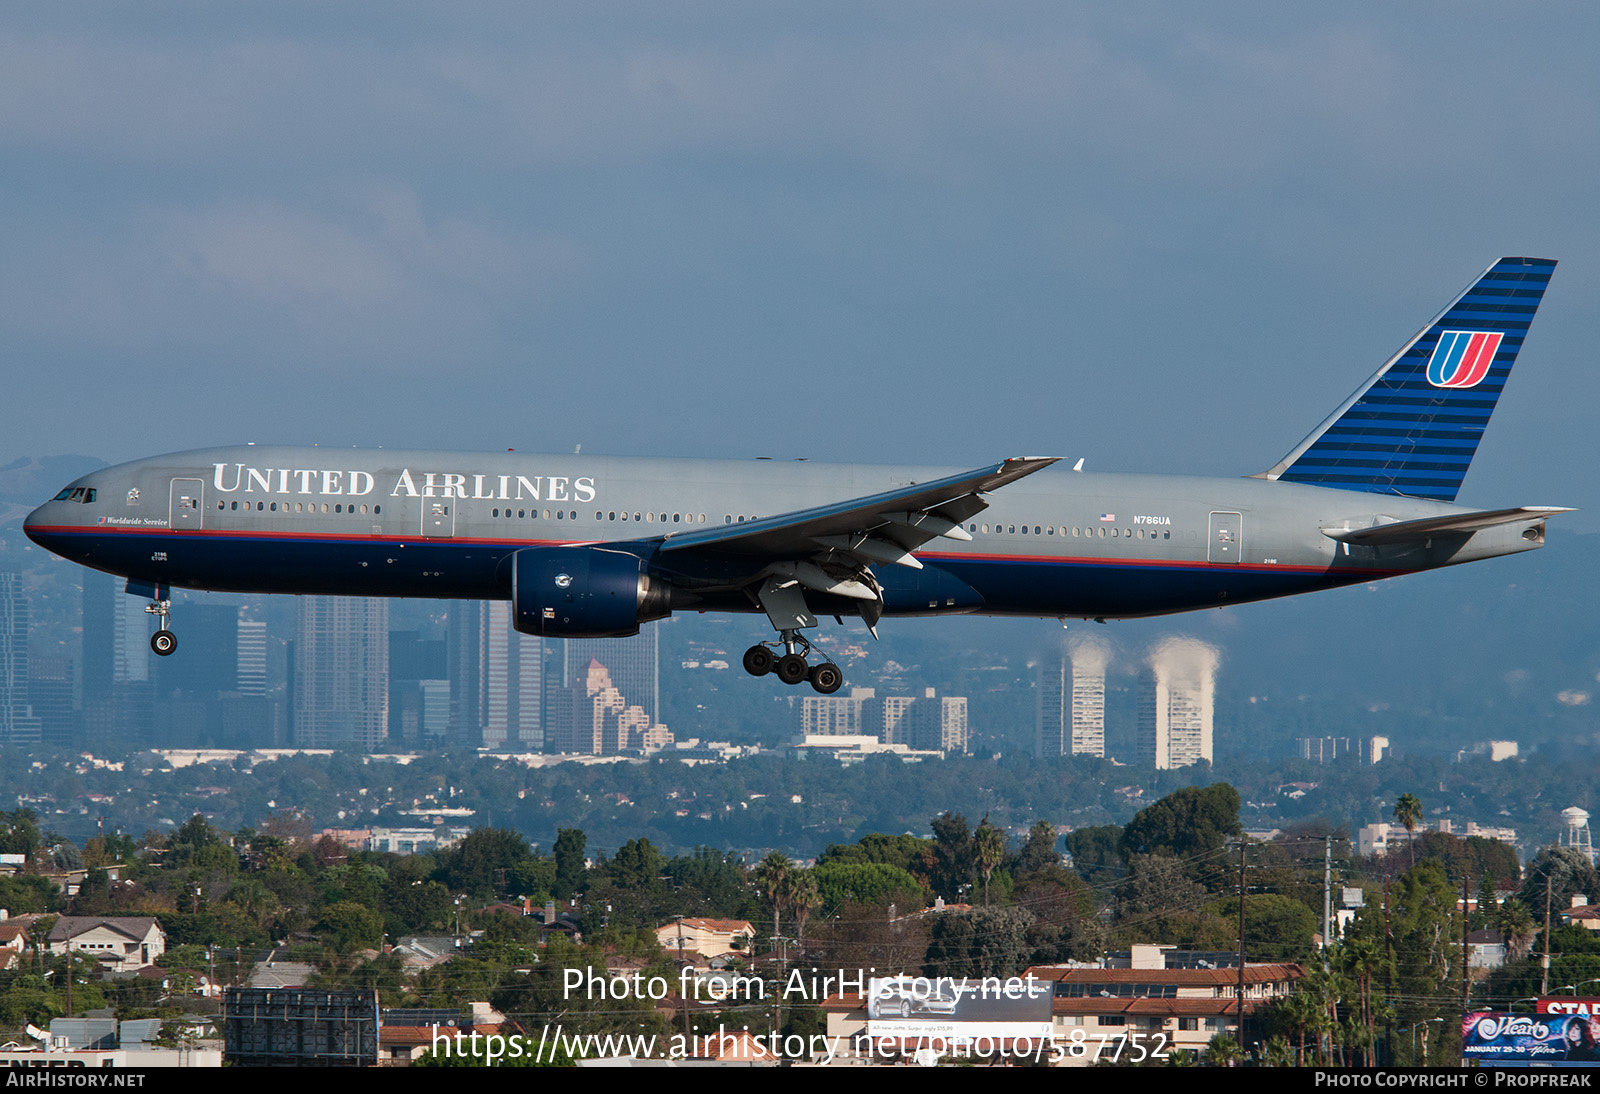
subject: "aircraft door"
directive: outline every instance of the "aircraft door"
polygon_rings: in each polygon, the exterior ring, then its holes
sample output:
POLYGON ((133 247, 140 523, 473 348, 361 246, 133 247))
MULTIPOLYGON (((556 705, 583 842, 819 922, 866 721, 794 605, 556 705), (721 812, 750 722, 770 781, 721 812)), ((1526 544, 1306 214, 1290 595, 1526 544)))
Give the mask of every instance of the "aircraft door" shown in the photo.
POLYGON ((1208 562, 1215 564, 1236 564, 1242 560, 1242 514, 1237 512, 1211 512, 1210 517, 1210 529, 1208 553, 1208 562))
POLYGON ((169 529, 199 529, 203 522, 203 480, 196 478, 173 478, 170 485, 169 510, 169 529))
POLYGON ((423 511, 421 533, 424 537, 437 538, 453 538, 455 527, 455 498, 423 498, 423 511))

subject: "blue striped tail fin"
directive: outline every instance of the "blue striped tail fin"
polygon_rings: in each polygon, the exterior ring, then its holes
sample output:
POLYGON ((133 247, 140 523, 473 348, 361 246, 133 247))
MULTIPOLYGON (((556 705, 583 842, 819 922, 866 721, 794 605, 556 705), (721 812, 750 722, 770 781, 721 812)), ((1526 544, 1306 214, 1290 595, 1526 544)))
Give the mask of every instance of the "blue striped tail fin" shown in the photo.
POLYGON ((1454 501, 1556 265, 1552 260, 1507 256, 1496 263, 1410 341, 1307 438, 1262 477, 1342 489, 1454 501))

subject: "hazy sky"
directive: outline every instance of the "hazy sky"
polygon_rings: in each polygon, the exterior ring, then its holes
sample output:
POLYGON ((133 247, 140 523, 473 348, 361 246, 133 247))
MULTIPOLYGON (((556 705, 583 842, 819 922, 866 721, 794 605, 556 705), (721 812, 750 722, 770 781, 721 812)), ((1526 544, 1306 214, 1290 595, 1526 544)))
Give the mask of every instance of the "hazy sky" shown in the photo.
POLYGON ((1600 388, 1586 331, 1600 321, 1600 8, 1591 4, 861 4, 278 3, 7 4, 0 12, 0 341, 6 360, 0 458, 78 452, 113 460, 216 443, 271 442, 837 459, 973 465, 1023 452, 1086 457, 1089 469, 1246 474, 1270 466, 1456 292, 1501 254, 1562 260, 1461 502, 1586 506, 1566 527, 1600 529, 1595 464, 1600 388))

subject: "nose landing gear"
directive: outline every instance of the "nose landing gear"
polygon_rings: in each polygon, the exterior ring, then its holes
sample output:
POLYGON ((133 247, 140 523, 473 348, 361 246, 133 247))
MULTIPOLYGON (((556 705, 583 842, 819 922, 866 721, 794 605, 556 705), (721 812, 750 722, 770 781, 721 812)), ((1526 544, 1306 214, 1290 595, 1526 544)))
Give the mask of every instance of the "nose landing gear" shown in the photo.
POLYGON ((175 652, 177 645, 176 635, 168 628, 168 622, 171 612, 171 600, 163 598, 154 601, 145 607, 146 613, 157 616, 160 621, 160 628, 150 637, 150 645, 153 652, 160 656, 168 656, 175 652))

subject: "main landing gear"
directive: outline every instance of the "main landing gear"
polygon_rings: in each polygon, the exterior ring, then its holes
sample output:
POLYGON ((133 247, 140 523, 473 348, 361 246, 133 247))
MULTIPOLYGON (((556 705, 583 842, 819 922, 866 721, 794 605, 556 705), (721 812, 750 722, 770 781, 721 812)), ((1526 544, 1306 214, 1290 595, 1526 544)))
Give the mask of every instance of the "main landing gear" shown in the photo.
POLYGON ((161 599, 153 602, 145 607, 146 613, 157 616, 160 620, 160 628, 150 637, 150 645, 153 652, 161 656, 169 656, 176 650, 177 644, 176 636, 168 627, 168 620, 171 613, 171 600, 161 599))
POLYGON ((808 680, 817 692, 826 695, 838 692, 844 681, 842 670, 833 662, 824 662, 814 665, 808 664, 807 656, 811 651, 811 645, 796 629, 785 629, 779 633, 784 652, 779 656, 769 644, 758 644, 748 648, 743 657, 743 666, 750 675, 759 677, 775 672, 781 682, 792 686, 808 680))

